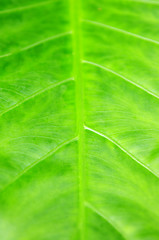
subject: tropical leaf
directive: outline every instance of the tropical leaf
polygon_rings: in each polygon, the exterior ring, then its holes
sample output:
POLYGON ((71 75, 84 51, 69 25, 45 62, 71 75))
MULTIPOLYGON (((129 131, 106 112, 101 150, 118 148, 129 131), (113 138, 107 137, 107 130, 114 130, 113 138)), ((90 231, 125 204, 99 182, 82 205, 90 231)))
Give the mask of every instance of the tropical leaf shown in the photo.
POLYGON ((0 21, 1 25, 0 42, 0 129, 1 136, 0 153, 0 239, 5 240, 104 240, 159 240, 159 135, 159 23, 159 2, 151 0, 101 0, 97 1, 93 0, 54 0, 50 1, 32 0, 1 0, 0 9, 0 21))

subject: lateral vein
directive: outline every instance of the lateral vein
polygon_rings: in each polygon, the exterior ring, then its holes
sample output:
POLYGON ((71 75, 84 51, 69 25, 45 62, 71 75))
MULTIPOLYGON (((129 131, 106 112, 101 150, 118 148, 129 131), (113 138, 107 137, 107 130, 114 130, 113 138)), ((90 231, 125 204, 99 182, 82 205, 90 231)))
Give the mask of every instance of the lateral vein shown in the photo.
POLYGON ((1 193, 12 184, 14 183, 27 172, 35 166, 46 159, 51 156, 59 150, 69 144, 73 142, 78 140, 78 137, 74 137, 76 138, 73 138, 62 143, 56 147, 49 151, 49 152, 39 159, 38 159, 25 168, 24 170, 17 175, 15 179, 4 187, 1 191, 1 193))
POLYGON ((154 5, 152 4, 158 5, 159 3, 159 2, 150 0, 151 1, 147 0, 129 0, 130 3, 134 4, 134 1, 136 3, 143 4, 141 3, 146 4, 151 4, 154 5))
POLYGON ((119 77, 129 83, 137 87, 138 88, 139 88, 143 91, 158 99, 159 99, 159 96, 150 91, 142 86, 134 82, 120 74, 111 69, 107 67, 105 67, 101 65, 90 61, 84 60, 83 59, 83 63, 84 63, 88 64, 93 65, 102 69, 115 75, 119 77))
POLYGON ((26 46, 18 51, 13 52, 2 55, 0 57, 1 58, 12 56, 12 55, 17 54, 19 53, 35 47, 42 44, 46 42, 48 42, 54 39, 58 39, 58 38, 66 36, 72 33, 72 31, 67 31, 69 32, 60 33, 56 35, 54 35, 45 39, 41 40, 30 45, 26 46))
POLYGON ((120 232, 122 231, 118 229, 120 228, 116 226, 118 225, 115 224, 107 217, 93 206, 89 202, 85 202, 85 206, 91 210, 91 211, 95 213, 102 218, 107 222, 121 235, 124 240, 128 240, 127 239, 124 233, 120 232))
POLYGON ((153 43, 159 45, 159 41, 158 41, 145 37, 131 32, 118 28, 102 23, 86 19, 83 19, 83 23, 84 22, 91 24, 96 25, 100 27, 102 27, 113 30, 114 31, 120 32, 127 35, 133 36, 133 37, 141 39, 145 41, 153 43))
POLYGON ((18 12, 29 9, 35 8, 46 5, 53 3, 55 1, 47 1, 38 3, 34 4, 31 4, 26 6, 22 6, 10 9, 2 10, 1 9, 0 14, 5 14, 9 13, 18 12))
POLYGON ((136 162, 152 174, 156 177, 159 178, 159 176, 144 164, 133 155, 129 152, 116 141, 111 138, 108 136, 93 129, 87 126, 84 126, 85 129, 94 133, 106 139, 111 142, 115 145, 123 152, 136 162))
POLYGON ((34 93, 28 97, 17 103, 12 106, 6 110, 0 113, 0 117, 4 115, 6 113, 18 107, 29 100, 39 95, 40 95, 45 92, 51 89, 61 85, 70 81, 74 81, 74 78, 71 78, 64 80, 50 85, 50 86, 47 87, 34 93))

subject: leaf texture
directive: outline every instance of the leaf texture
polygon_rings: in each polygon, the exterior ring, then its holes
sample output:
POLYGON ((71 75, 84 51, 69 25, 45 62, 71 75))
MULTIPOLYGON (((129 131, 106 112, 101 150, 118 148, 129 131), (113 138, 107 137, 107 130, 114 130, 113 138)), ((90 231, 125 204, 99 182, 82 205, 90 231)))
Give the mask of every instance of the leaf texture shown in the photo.
POLYGON ((158 120, 159 112, 159 2, 152 0, 85 0, 54 0, 50 1, 38 0, 1 0, 0 9, 0 20, 1 24, 0 41, 0 129, 1 136, 0 143, 0 239, 7 240, 146 240, 159 240, 159 235, 159 126, 158 120))

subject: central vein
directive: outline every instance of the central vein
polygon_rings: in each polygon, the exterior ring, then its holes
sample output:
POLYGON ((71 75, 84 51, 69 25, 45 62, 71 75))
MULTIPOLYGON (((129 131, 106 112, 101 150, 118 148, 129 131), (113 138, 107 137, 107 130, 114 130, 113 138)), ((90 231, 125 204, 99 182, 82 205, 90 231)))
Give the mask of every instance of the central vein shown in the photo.
POLYGON ((73 34, 73 47, 74 69, 74 74, 76 85, 76 99, 77 129, 77 133, 79 138, 78 151, 78 163, 79 191, 79 220, 80 240, 84 240, 84 220, 85 216, 84 197, 84 148, 84 108, 83 89, 82 68, 82 64, 81 60, 82 56, 81 37, 81 28, 80 5, 80 1, 78 0, 70 0, 71 2, 71 10, 73 34))

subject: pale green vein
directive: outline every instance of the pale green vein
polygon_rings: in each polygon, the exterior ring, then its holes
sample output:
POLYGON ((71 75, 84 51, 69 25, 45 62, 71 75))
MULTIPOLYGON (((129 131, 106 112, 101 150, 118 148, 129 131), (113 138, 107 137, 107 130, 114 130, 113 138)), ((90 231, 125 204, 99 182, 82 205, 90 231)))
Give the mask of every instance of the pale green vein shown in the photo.
POLYGON ((5 141, 0 141, 0 143, 1 147, 5 145, 3 144, 9 143, 13 141, 20 140, 18 139, 32 138, 39 139, 37 138, 41 139, 39 138, 43 139, 54 140, 54 138, 43 136, 29 135, 31 136, 22 136, 14 138, 10 138, 5 141))
POLYGON ((0 113, 0 117, 6 113, 18 107, 29 100, 37 96, 38 96, 43 93, 51 89, 66 83, 70 81, 74 81, 74 78, 70 78, 56 83, 54 83, 45 88, 35 92, 33 94, 19 102, 15 104, 6 110, 0 113))
POLYGON ((22 94, 15 90, 14 90, 7 88, 2 88, 1 86, 0 90, 4 91, 2 90, 9 92, 11 92, 20 96, 24 96, 22 94))
POLYGON ((121 235, 122 238, 126 240, 127 240, 127 237, 125 235, 119 228, 111 219, 107 217, 102 213, 94 207, 92 206, 93 205, 87 202, 85 202, 85 206, 95 213, 102 218, 107 222, 117 231, 119 235, 121 235))
POLYGON ((48 1, 40 2, 35 4, 31 4, 26 6, 22 6, 10 9, 2 10, 1 9, 0 14, 4 14, 18 12, 23 11, 25 10, 39 7, 50 4, 56 1, 54 0, 55 1, 51 0, 53 1, 48 1))
POLYGON ((159 2, 155 1, 150 1, 152 0, 148 1, 150 0, 129 0, 127 1, 133 4, 136 3, 142 4, 142 3, 146 4, 150 4, 159 5, 159 2))
POLYGON ((87 130, 92 132, 106 139, 111 142, 115 145, 123 152, 127 155, 133 160, 140 165, 146 170, 153 175, 158 178, 159 178, 159 176, 144 164, 133 155, 116 141, 111 138, 109 137, 111 136, 108 136, 93 129, 87 126, 83 127, 87 130))
POLYGON ((69 140, 65 141, 53 149, 51 150, 46 154, 29 165, 21 172, 15 177, 13 181, 12 181, 4 187, 1 191, 1 193, 5 190, 12 184, 14 183, 27 172, 35 166, 46 159, 54 154, 59 150, 69 144, 73 142, 78 140, 78 137, 74 137, 76 138, 73 138, 69 140))
POLYGON ((101 65, 90 61, 84 60, 83 59, 83 63, 84 63, 88 64, 93 65, 102 69, 115 75, 119 77, 129 83, 133 85, 138 88, 139 88, 143 91, 158 99, 159 99, 159 96, 150 91, 142 86, 134 82, 129 79, 118 73, 113 70, 112 70, 109 68, 105 67, 101 65))
POLYGON ((80 239, 83 240, 85 239, 85 217, 84 198, 85 200, 84 191, 84 138, 84 109, 83 90, 83 86, 82 69, 81 56, 82 52, 81 35, 80 6, 80 1, 76 0, 70 0, 71 13, 71 17, 73 33, 73 41, 74 63, 74 74, 76 85, 76 112, 77 124, 76 126, 77 132, 78 137, 79 135, 78 153, 78 168, 79 190, 79 214, 78 218, 79 230, 80 239))
POLYGON ((115 31, 128 35, 133 37, 138 38, 145 41, 153 43, 159 45, 159 41, 158 41, 145 37, 131 32, 118 28, 108 25, 106 25, 106 24, 94 21, 85 19, 82 20, 85 22, 91 24, 96 25, 100 27, 102 27, 115 31))
POLYGON ((66 36, 72 34, 72 31, 67 31, 69 32, 60 33, 56 35, 54 35, 39 41, 32 44, 28 45, 21 49, 17 51, 10 53, 5 54, 0 56, 0 58, 8 57, 14 55, 12 54, 16 54, 30 49, 42 44, 58 38, 66 36))

